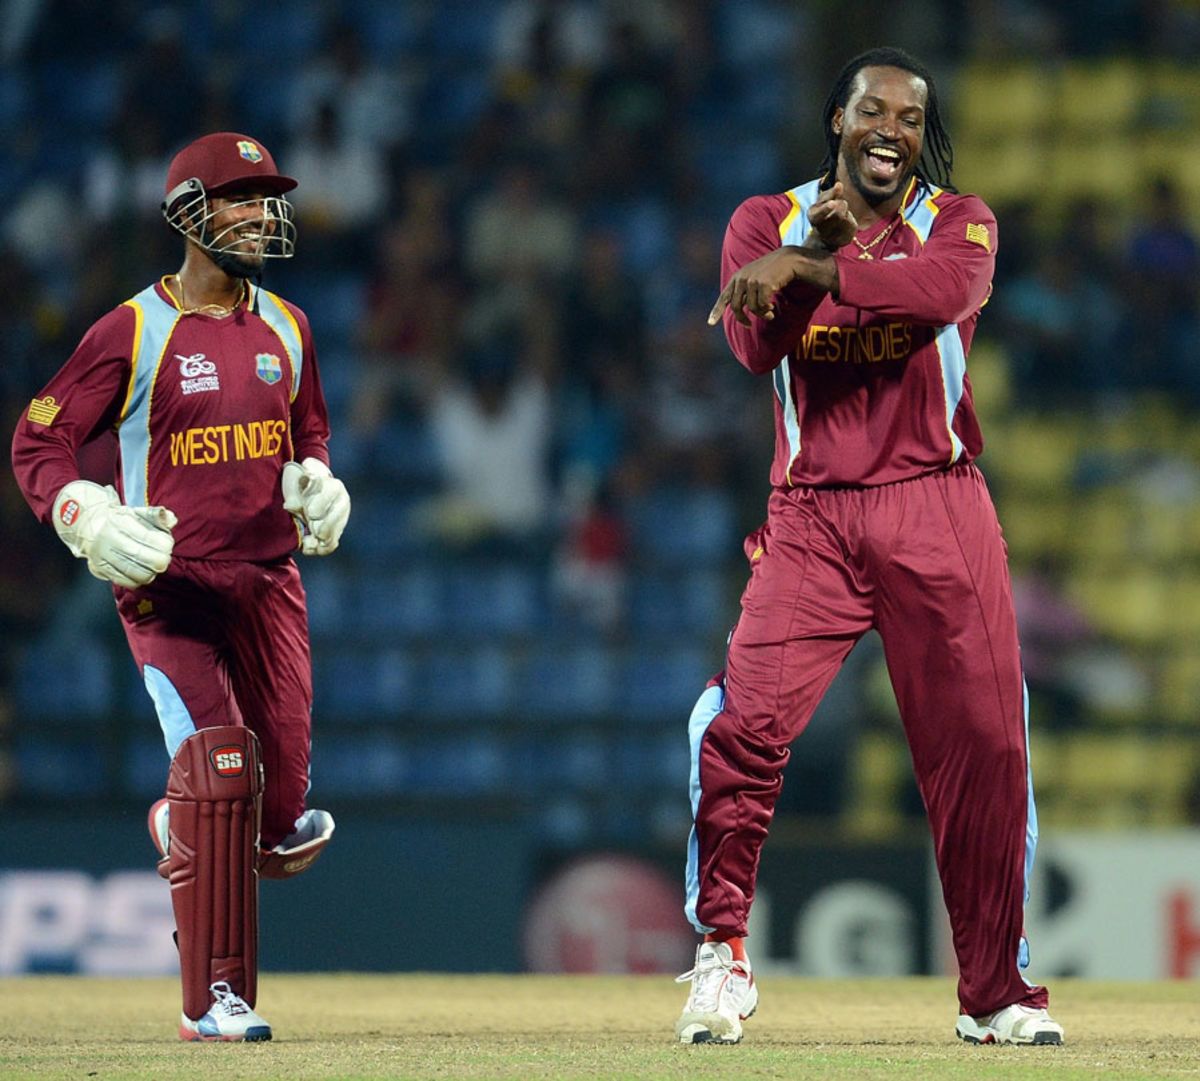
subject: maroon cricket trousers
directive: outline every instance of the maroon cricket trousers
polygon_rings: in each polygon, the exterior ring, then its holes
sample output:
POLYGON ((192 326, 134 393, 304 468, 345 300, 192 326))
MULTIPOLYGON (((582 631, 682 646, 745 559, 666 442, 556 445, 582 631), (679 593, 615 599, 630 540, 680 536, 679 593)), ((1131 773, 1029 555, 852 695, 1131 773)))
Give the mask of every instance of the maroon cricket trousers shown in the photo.
POLYGON ((1045 1007, 1048 992, 1025 981, 1017 966, 1025 892, 1026 823, 1029 798, 1024 687, 1005 548, 990 495, 976 466, 967 464, 911 480, 869 488, 773 490, 766 524, 745 543, 752 568, 728 651, 723 689, 710 685, 691 720, 692 800, 695 823, 688 855, 688 915, 698 930, 745 934, 761 852, 793 742, 802 731, 853 645, 872 627, 879 632, 930 825, 960 973, 959 998, 963 1011, 978 1016, 1015 1002, 1045 1007))
POLYGON ((305 595, 296 563, 289 557, 268 563, 173 558, 168 571, 137 591, 114 587, 119 614, 134 658, 154 704, 171 758, 185 738, 203 727, 246 724, 259 738, 265 778, 260 844, 270 849, 293 831, 297 817, 304 811, 310 776, 312 681, 305 595))

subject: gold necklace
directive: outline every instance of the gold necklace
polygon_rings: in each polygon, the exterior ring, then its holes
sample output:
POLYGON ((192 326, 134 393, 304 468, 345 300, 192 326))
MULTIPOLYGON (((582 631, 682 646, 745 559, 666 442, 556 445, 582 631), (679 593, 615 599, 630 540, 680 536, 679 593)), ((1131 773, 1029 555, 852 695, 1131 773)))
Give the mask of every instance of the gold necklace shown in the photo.
POLYGON ((185 288, 181 275, 175 274, 175 279, 179 288, 179 299, 178 303, 180 315, 205 314, 221 318, 231 315, 243 301, 247 299, 247 284, 245 279, 239 279, 241 288, 239 296, 232 305, 228 306, 212 303, 206 304, 191 308, 185 307, 185 288))
POLYGON ((858 240, 857 235, 853 238, 855 245, 860 249, 859 260, 873 260, 874 257, 869 252, 882 242, 891 232, 899 220, 899 217, 895 217, 871 242, 864 244, 858 240))

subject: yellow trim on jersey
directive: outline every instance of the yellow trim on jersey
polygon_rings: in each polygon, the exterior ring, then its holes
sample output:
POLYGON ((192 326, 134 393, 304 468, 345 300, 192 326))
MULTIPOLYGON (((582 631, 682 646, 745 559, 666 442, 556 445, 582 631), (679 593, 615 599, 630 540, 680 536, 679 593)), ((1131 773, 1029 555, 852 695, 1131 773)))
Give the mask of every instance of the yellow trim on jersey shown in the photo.
POLYGON ((274 294, 266 290, 262 290, 280 310, 284 315, 295 332, 297 340, 303 349, 303 338, 297 321, 286 305, 274 294))
POLYGON ((800 213, 801 209, 799 202, 793 191, 789 190, 786 194, 792 204, 791 208, 783 220, 779 223, 779 233, 782 240, 786 235, 797 215, 800 213))
POLYGON ((148 504, 150 500, 149 477, 153 437, 151 429, 151 421, 153 405, 153 400, 157 379, 166 351, 174 333, 176 327, 183 313, 178 311, 163 340, 162 347, 155 361, 154 367, 147 384, 146 391, 146 436, 144 488, 148 504))
POLYGON ((164 275, 160 280, 160 285, 171 301, 177 311, 183 311, 181 298, 176 298, 170 287, 166 284, 170 278, 175 276, 178 281, 178 275, 164 275))
MULTIPOLYGON (((941 210, 936 201, 945 193, 943 189, 930 185, 930 193, 918 206, 911 209, 904 208, 901 212, 904 224, 912 230, 923 248, 933 227, 934 222, 941 210), (915 223, 914 218, 918 219, 915 223)), ((915 177, 912 183, 916 183, 915 177)))
POLYGON ((293 357, 287 342, 283 337, 271 324, 269 320, 263 320, 266 324, 279 339, 288 357, 292 369, 290 382, 291 388, 289 396, 289 401, 294 401, 299 391, 299 383, 295 376, 298 363, 302 362, 302 354, 304 346, 304 340, 297 321, 291 312, 278 296, 265 289, 259 288, 258 293, 267 297, 284 316, 294 332, 301 353, 301 357, 293 357))
POLYGON ((169 344, 183 312, 178 312, 163 341, 162 348, 155 361, 154 369, 147 386, 146 409, 146 446, 145 469, 145 488, 148 504, 150 500, 149 477, 153 438, 150 421, 152 416, 153 404, 153 397, 157 382, 157 377, 162 365, 169 344))
POLYGON ((124 305, 131 307, 135 316, 135 324, 130 359, 130 370, 126 395, 117 419, 118 427, 127 415, 135 388, 144 320, 144 312, 140 303, 134 299, 125 300, 124 305))

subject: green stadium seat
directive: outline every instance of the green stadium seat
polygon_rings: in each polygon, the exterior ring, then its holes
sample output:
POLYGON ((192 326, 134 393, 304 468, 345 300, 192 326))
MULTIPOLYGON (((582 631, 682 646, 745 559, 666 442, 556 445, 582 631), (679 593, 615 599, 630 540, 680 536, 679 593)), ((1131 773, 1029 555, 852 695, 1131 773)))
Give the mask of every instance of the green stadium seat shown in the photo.
POLYGON ((983 61, 967 64, 960 73, 948 99, 953 102, 955 128, 980 135, 1007 134, 1015 130, 1027 135, 1043 130, 1048 126, 1049 115, 1046 106, 1045 72, 1031 64, 992 64, 983 61))
POLYGON ((1132 127, 1137 118, 1138 108, 1149 80, 1143 66, 1126 59, 1108 59, 1099 61, 1074 61, 1065 65, 1058 76, 1058 93, 1055 105, 1056 120, 1082 134, 1107 129, 1132 127))
POLYGON ((1161 575, 1147 568, 1134 565, 1105 570, 1096 568, 1073 574, 1068 583, 1068 594, 1082 609, 1099 631, 1127 644, 1145 646, 1160 646, 1168 640, 1172 632, 1168 610, 1175 603, 1173 585, 1161 575))
POLYGON ((1077 425, 1059 415, 1051 417, 1025 414, 1013 418, 1005 428, 1005 440, 1008 445, 1008 452, 1002 465, 1003 475, 1011 485, 1051 491, 1060 497, 1064 489, 1068 488, 1075 471, 1081 440, 1077 425))
POLYGON ((1093 123, 1062 134, 1047 150, 1047 169, 1050 186, 1064 199, 1074 199, 1080 196, 1091 196, 1110 201, 1134 199, 1146 177, 1143 163, 1129 153, 1128 142, 1119 127, 1098 130, 1093 123))
POLYGON ((1164 655, 1158 673, 1155 712, 1159 719, 1170 724, 1200 729, 1200 644, 1193 640, 1183 644, 1182 648, 1164 655))
POLYGON ((955 140, 955 181, 960 191, 976 192, 992 206, 1027 198, 1031 190, 1039 190, 1045 185, 1045 162, 1041 139, 1021 128, 1015 128, 1006 134, 990 134, 988 129, 966 128, 955 140))
POLYGON ((1076 810, 1078 824, 1096 828, 1183 825, 1184 797, 1197 763, 1193 743, 1178 738, 1150 737, 1135 733, 1115 735, 1080 732, 1065 739, 1062 747, 1064 792, 1076 810))
POLYGON ((850 786, 842 821, 847 833, 855 837, 869 839, 894 835, 903 825, 900 795, 902 787, 911 774, 911 765, 902 735, 897 731, 864 732, 856 741, 849 770, 850 786))

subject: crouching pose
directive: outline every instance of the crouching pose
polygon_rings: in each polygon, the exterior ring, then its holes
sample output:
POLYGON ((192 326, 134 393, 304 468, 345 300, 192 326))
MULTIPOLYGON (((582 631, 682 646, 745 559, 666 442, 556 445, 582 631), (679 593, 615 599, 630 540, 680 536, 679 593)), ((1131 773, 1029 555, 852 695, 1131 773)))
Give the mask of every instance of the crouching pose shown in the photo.
POLYGON ((186 241, 183 265, 111 311, 92 326, 65 365, 38 394, 17 426, 11 455, 16 476, 29 504, 98 578, 111 582, 119 618, 161 725, 170 759, 166 796, 150 809, 150 830, 173 895, 183 988, 183 1040, 268 1040, 272 1027, 256 1013, 258 877, 289 877, 308 868, 333 834, 332 816, 306 807, 310 760, 312 685, 305 596, 294 554, 325 555, 335 550, 350 513, 350 499, 328 466, 328 420, 308 320, 299 308, 255 284, 267 259, 292 256, 296 231, 286 194, 296 182, 278 173, 269 151, 245 135, 222 132, 203 136, 180 151, 169 165, 163 214, 186 241), (81 479, 76 455, 82 444, 114 432, 118 458, 112 486, 81 479))

